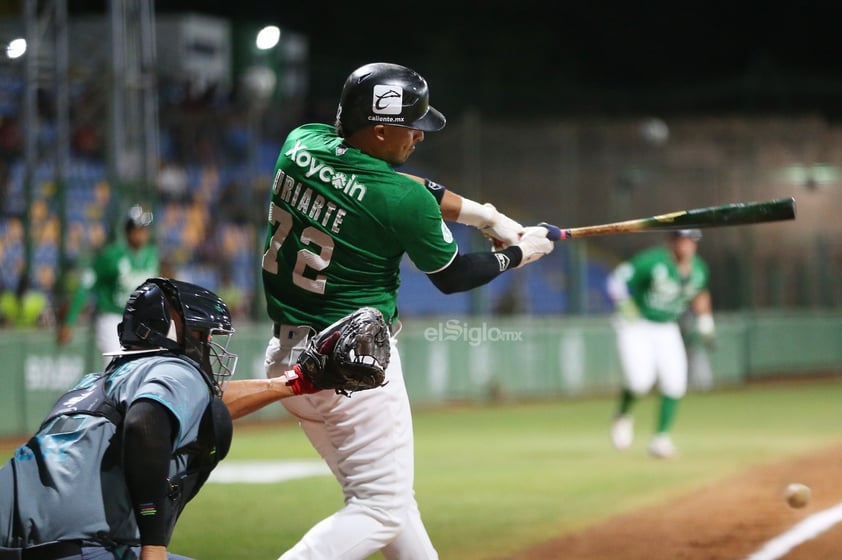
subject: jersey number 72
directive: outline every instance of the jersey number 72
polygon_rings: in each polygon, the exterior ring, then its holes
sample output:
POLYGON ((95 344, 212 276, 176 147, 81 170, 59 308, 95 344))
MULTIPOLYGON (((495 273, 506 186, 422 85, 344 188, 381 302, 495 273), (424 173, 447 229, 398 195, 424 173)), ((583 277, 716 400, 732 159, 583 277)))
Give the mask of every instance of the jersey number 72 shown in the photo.
MULTIPOLYGON (((310 250, 303 248, 298 251, 296 260, 292 273, 292 280, 295 285, 303 289, 319 294, 325 294, 326 277, 317 273, 323 270, 330 264, 334 249, 334 240, 327 234, 312 226, 308 226, 301 231, 300 238, 301 244, 318 250, 310 250), (312 269, 316 274, 310 273, 308 278, 304 273, 307 268, 312 269)), ((291 232, 293 224, 292 214, 278 206, 273 202, 270 206, 269 220, 271 224, 277 226, 262 260, 262 268, 268 272, 278 274, 278 252, 291 232)))

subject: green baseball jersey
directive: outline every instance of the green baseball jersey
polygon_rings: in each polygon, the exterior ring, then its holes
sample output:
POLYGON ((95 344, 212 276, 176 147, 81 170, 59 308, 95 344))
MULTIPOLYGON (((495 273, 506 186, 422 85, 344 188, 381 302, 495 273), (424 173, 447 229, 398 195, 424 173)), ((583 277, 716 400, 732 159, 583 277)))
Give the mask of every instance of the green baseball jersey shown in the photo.
POLYGON ((268 227, 262 265, 263 282, 269 316, 276 323, 311 326, 319 330, 363 306, 376 307, 389 320, 396 319, 400 264, 405 253, 421 272, 432 273, 445 268, 456 257, 457 245, 442 217, 438 202, 423 185, 398 173, 387 163, 346 145, 329 124, 306 124, 292 131, 282 147, 276 164, 268 217, 268 227))
POLYGON ((641 316, 651 321, 662 322, 676 321, 688 307, 691 300, 707 288, 709 273, 707 265, 698 255, 694 255, 691 263, 689 276, 681 277, 675 260, 667 247, 660 246, 643 251, 618 267, 617 274, 625 281, 630 295, 640 311, 641 316))
POLYGON ((103 248, 96 257, 91 267, 84 272, 78 289, 74 295, 65 322, 70 325, 74 324, 89 295, 95 295, 97 312, 122 314, 131 293, 148 278, 159 276, 159 260, 156 247, 150 243, 135 251, 123 240, 118 240, 103 248))

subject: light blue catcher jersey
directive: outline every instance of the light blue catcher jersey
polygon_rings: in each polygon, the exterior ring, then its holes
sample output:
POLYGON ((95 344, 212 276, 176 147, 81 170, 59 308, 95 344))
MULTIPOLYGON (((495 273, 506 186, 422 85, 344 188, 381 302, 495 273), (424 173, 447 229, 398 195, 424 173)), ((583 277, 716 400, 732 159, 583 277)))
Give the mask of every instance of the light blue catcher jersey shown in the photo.
MULTIPOLYGON (((11 546, 3 540, 9 538, 17 495, 17 509, 28 543, 73 539, 93 539, 100 535, 108 535, 114 540, 125 543, 139 542, 139 535, 121 465, 122 457, 116 425, 104 417, 87 414, 59 416, 48 423, 26 444, 16 450, 13 458, 0 471, 0 545, 11 546)), ((122 365, 111 374, 106 386, 108 394, 124 412, 137 399, 151 399, 167 407, 178 421, 179 429, 173 450, 196 439, 203 414, 211 398, 209 387, 199 371, 178 358, 155 355, 136 359, 122 365)), ((170 467, 171 476, 183 467, 173 460, 170 467)), ((75 388, 90 384, 93 374, 82 379, 75 388)))

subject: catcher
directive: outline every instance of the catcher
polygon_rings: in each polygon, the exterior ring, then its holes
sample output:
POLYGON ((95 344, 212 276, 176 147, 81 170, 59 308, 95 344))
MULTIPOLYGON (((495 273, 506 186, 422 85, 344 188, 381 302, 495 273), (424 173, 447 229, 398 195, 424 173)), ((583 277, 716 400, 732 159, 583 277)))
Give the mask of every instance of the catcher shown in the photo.
POLYGON ((323 390, 332 390, 349 398, 352 393, 385 385, 385 371, 388 366, 390 357, 389 329, 380 311, 371 307, 364 307, 337 321, 313 336, 291 370, 276 378, 239 380, 228 383, 222 398, 234 419, 247 415, 271 403, 289 396, 314 393, 323 390))
POLYGON ((0 469, 0 560, 43 559, 98 559, 189 560, 167 551, 178 517, 228 451, 232 436, 231 416, 238 417, 285 396, 332 389, 344 395, 381 385, 389 358, 388 331, 381 314, 368 308, 355 312, 321 332, 284 377, 268 381, 256 380, 228 381, 236 369, 237 357, 227 347, 235 332, 227 305, 215 294, 199 286, 167 278, 150 278, 135 290, 126 305, 118 331, 121 346, 104 372, 87 375, 72 389, 60 397, 36 434, 0 469))

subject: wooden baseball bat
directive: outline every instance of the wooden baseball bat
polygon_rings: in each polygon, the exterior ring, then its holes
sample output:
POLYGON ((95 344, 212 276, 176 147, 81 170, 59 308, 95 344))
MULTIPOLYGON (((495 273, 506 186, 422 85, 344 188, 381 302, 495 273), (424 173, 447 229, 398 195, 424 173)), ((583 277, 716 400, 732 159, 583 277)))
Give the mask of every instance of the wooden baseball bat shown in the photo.
POLYGON ((795 218, 795 197, 789 197, 762 201, 737 203, 679 211, 650 217, 598 225, 570 228, 562 228, 543 222, 539 224, 549 230, 547 237, 553 241, 573 238, 635 232, 697 228, 706 228, 763 223, 776 221, 791 220, 795 218))

